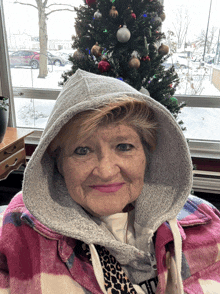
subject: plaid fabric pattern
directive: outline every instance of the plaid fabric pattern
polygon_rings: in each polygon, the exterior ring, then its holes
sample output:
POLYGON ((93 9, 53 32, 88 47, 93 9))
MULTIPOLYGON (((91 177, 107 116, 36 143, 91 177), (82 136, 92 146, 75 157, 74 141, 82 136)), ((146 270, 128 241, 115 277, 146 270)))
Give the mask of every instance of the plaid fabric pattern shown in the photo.
MULTIPOLYGON (((21 192, 11 202, 4 214, 3 219, 3 223, 0 229, 0 294, 10 293, 17 294, 72 293, 101 294, 102 292, 95 277, 92 265, 89 261, 88 257, 79 248, 79 241, 58 234, 47 228, 37 221, 26 209, 24 205, 21 192)), ((190 294, 198 294, 211 293, 220 294, 220 230, 219 211, 214 208, 211 204, 196 197, 190 197, 177 217, 183 243, 182 268, 182 275, 184 288, 184 292, 190 294)), ((170 251, 171 263, 174 259, 173 236, 167 223, 163 223, 159 228, 156 234, 156 253, 158 273, 158 284, 156 294, 165 294, 168 287, 168 267, 166 262, 167 252, 170 251)))

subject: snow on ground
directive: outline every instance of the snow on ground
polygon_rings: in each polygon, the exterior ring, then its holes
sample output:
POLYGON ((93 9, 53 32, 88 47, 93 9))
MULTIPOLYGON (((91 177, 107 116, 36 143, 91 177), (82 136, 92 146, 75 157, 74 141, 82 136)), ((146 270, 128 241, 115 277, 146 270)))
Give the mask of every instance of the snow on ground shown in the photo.
MULTIPOLYGON (((186 138, 208 140, 220 140, 220 108, 216 108, 184 107, 178 118, 184 121, 184 125, 187 129, 184 133, 186 138)), ((44 128, 50 113, 56 101, 37 99, 15 98, 16 115, 17 125, 21 127, 25 127, 44 128)), ((60 67, 48 65, 48 76, 44 79, 39 79, 38 76, 39 70, 25 67, 13 68, 11 70, 12 81, 13 87, 27 87, 51 89, 62 89, 58 84, 62 80, 61 76, 64 71, 70 70, 72 64, 68 64, 64 67, 60 67)), ((187 69, 180 69, 178 73, 180 78, 180 85, 175 94, 201 95, 220 96, 219 90, 215 88, 211 81, 211 68, 204 69, 193 63, 194 71, 187 69)))
POLYGON ((71 69, 71 65, 67 64, 66 66, 60 66, 60 67, 52 65, 48 65, 48 74, 46 78, 42 79, 43 78, 38 78, 39 73, 39 69, 32 69, 29 67, 21 67, 11 68, 11 74, 13 87, 25 87, 42 88, 59 89, 63 88, 57 84, 62 81, 61 75, 62 75, 64 71, 67 71, 71 69))
POLYGON ((182 110, 181 114, 179 115, 179 119, 183 120, 184 124, 184 127, 186 127, 186 131, 184 131, 184 133, 185 137, 189 139, 206 140, 215 140, 220 141, 220 108, 216 108, 184 107, 182 110))
POLYGON ((16 120, 17 126, 21 127, 25 127, 38 128, 42 129, 44 128, 55 103, 55 100, 30 99, 22 98, 16 98, 15 101, 16 116, 16 120))

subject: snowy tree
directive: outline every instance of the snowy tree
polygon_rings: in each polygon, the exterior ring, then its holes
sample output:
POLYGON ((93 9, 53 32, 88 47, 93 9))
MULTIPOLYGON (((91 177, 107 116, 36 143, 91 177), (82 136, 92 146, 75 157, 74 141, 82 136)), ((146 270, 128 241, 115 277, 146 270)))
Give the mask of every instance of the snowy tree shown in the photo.
POLYGON ((177 40, 177 47, 178 49, 182 48, 185 44, 187 36, 190 23, 191 20, 190 19, 189 14, 187 9, 183 10, 182 8, 178 8, 175 12, 175 15, 174 20, 172 23, 172 27, 171 31, 173 31, 177 40))
POLYGON ((205 30, 202 30, 200 34, 195 43, 196 43, 197 48, 204 48, 206 42, 206 50, 207 54, 213 53, 212 52, 212 50, 216 47, 217 41, 215 37, 216 37, 215 35, 217 31, 217 28, 213 26, 209 33, 206 41, 206 34, 205 30))

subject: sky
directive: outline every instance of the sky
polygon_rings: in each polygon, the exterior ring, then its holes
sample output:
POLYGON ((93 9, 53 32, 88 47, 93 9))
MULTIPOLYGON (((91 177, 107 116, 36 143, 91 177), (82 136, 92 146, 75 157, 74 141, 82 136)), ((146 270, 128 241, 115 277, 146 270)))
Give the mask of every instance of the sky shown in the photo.
POLYGON ((209 14, 210 6, 211 1, 212 1, 210 16, 209 29, 210 31, 213 25, 218 33, 218 31, 220 28, 219 14, 220 8, 220 1, 218 0, 164 0, 164 6, 165 10, 166 18, 163 25, 164 32, 168 29, 173 29, 177 22, 176 17, 176 13, 180 8, 183 12, 187 11, 190 21, 190 29, 188 33, 189 39, 193 39, 194 36, 198 36, 202 29, 206 31, 209 14))
MULTIPOLYGON (((176 17, 178 9, 188 12, 190 20, 190 28, 188 38, 191 39, 196 35, 198 35, 202 29, 206 30, 209 12, 210 1, 212 1, 212 6, 210 18, 210 28, 215 25, 217 35, 220 28, 219 16, 220 6, 220 1, 218 0, 164 0, 164 3, 166 18, 163 24, 163 30, 165 33, 168 29, 173 30, 177 22, 176 17)), ((38 36, 38 28, 37 9, 31 7, 18 4, 14 4, 14 0, 3 0, 6 24, 8 34, 23 33, 29 34, 33 36, 38 36)), ((64 11, 62 12, 56 12, 50 15, 48 21, 48 35, 49 39, 54 39, 71 40, 71 36, 75 33, 74 24, 75 13, 64 11)), ((55 3, 55 2, 71 4, 71 5, 78 6, 83 3, 83 0, 61 0, 57 1, 53 0, 49 0, 48 3, 55 3)), ((19 2, 35 4, 35 0, 21 0, 19 2)))

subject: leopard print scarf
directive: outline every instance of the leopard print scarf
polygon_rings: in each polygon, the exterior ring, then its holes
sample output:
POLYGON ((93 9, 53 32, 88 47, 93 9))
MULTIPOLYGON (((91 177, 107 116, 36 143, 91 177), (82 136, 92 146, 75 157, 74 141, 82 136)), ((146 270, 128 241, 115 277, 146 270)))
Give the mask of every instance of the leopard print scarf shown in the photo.
MULTIPOLYGON (((122 268, 120 264, 117 261, 114 256, 112 256, 108 250, 104 247, 99 245, 95 245, 97 251, 100 258, 100 260, 104 276, 104 283, 106 291, 109 294, 137 294, 137 293, 132 284, 129 280, 122 268)), ((89 247, 87 244, 83 243, 82 248, 87 256, 90 262, 91 262, 91 256, 90 252, 89 247)))

